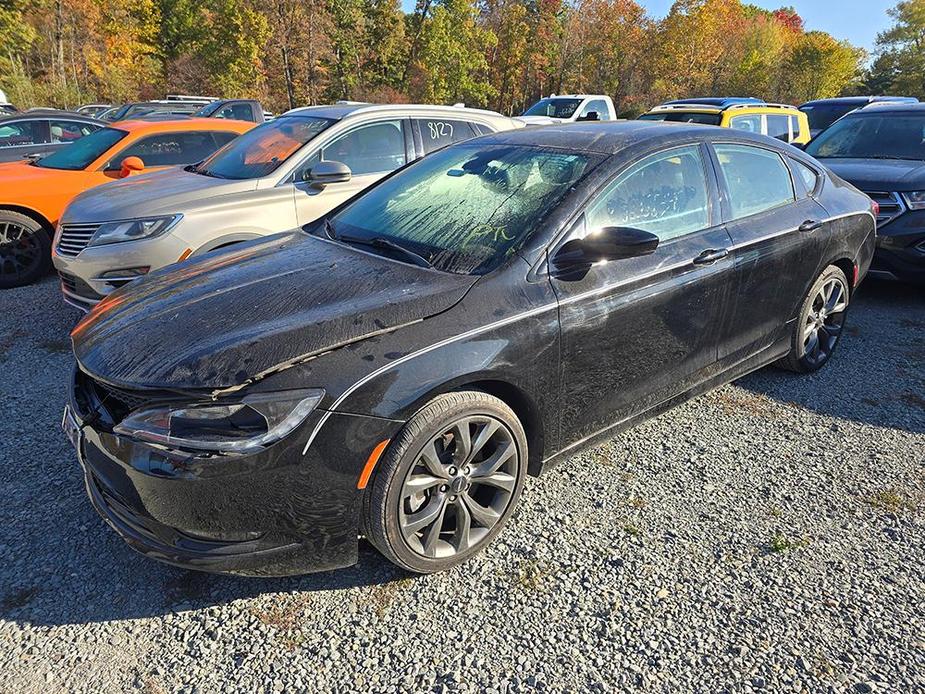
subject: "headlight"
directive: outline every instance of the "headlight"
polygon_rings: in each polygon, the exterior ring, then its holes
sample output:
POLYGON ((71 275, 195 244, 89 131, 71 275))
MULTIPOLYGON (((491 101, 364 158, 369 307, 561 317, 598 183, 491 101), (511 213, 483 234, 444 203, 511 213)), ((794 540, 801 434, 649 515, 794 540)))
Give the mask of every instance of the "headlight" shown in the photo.
POLYGON ((164 233, 175 226, 182 218, 181 214, 175 215, 108 222, 99 226, 90 241, 89 245, 94 246, 129 241, 156 236, 164 233))
POLYGON ((902 194, 905 201, 909 209, 914 210, 920 210, 925 209, 925 191, 915 191, 913 192, 907 192, 902 194))
POLYGON ((209 403, 147 408, 132 413, 113 429, 116 433, 174 448, 192 449, 235 454, 248 454, 257 452, 288 435, 313 411, 324 396, 322 388, 256 394, 244 397, 238 402, 217 404, 209 403))

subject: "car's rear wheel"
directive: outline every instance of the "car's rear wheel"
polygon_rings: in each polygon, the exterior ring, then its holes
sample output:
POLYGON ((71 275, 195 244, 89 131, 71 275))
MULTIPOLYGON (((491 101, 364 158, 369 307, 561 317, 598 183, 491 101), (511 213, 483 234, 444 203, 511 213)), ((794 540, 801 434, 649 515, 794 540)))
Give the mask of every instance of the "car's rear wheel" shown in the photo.
POLYGON ((9 288, 30 284, 49 271, 51 265, 50 238, 45 228, 37 221, 25 215, 7 210, 0 210, 0 288, 9 288))
POLYGON ((406 570, 422 573, 441 571, 461 563, 487 546, 500 531, 516 507, 526 473, 527 445, 522 426, 515 414, 503 401, 480 391, 466 391, 440 395, 412 417, 392 441, 380 461, 366 500, 364 523, 367 537, 384 556, 406 570))
POLYGON ((826 364, 833 354, 842 334, 850 297, 847 278, 841 269, 835 266, 828 266, 812 286, 803 304, 791 338, 791 352, 779 362, 780 366, 793 371, 803 373, 814 372, 826 364))

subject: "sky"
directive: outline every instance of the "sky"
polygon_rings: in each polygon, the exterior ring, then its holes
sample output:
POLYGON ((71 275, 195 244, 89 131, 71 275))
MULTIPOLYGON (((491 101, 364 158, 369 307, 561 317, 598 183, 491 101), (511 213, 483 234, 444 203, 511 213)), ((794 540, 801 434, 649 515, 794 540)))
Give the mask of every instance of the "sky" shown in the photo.
MULTIPOLYGON (((828 32, 838 39, 847 39, 853 44, 872 51, 877 34, 889 27, 890 23, 885 11, 896 4, 897 0, 750 0, 751 2, 767 9, 775 9, 782 6, 793 6, 799 14, 803 17, 807 30, 820 30, 828 32)), ((665 15, 672 4, 674 0, 637 0, 648 9, 650 15, 659 19, 665 15)), ((416 0, 401 0, 405 11, 413 11, 416 0)))

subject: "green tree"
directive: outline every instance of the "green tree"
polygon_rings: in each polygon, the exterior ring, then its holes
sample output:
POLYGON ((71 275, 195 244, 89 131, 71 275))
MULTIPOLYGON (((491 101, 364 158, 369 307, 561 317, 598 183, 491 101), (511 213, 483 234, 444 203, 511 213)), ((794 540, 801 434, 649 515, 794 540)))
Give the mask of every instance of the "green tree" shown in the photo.
POLYGON ((887 12, 894 21, 893 27, 878 35, 877 42, 878 59, 872 67, 869 79, 882 88, 878 92, 900 93, 925 98, 925 0, 904 0, 887 12))
POLYGON ((802 35, 791 51, 785 63, 785 71, 790 77, 790 100, 796 103, 813 99, 837 96, 847 89, 860 78, 861 66, 865 56, 862 50, 852 46, 847 41, 838 41, 824 32, 811 31, 802 35))

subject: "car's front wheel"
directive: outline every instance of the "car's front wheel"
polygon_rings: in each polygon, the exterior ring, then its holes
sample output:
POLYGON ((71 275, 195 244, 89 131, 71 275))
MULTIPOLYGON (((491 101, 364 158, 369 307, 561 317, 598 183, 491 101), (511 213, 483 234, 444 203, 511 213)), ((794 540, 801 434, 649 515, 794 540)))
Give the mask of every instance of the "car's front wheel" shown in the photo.
POLYGON ((789 370, 802 373, 814 372, 826 364, 833 354, 842 334, 850 297, 847 278, 841 269, 835 266, 828 266, 812 286, 803 304, 791 338, 791 352, 779 362, 780 366, 789 370))
POLYGON ((466 560, 489 544, 510 517, 517 503, 526 475, 527 443, 522 426, 515 414, 503 401, 481 391, 466 391, 440 395, 414 415, 391 442, 381 460, 366 498, 364 523, 367 537, 384 556, 404 569, 420 573, 430 573, 447 569, 466 560))
POLYGON ((22 286, 32 283, 48 272, 51 266, 50 236, 44 227, 37 221, 20 213, 7 210, 0 210, 0 289, 22 286))

